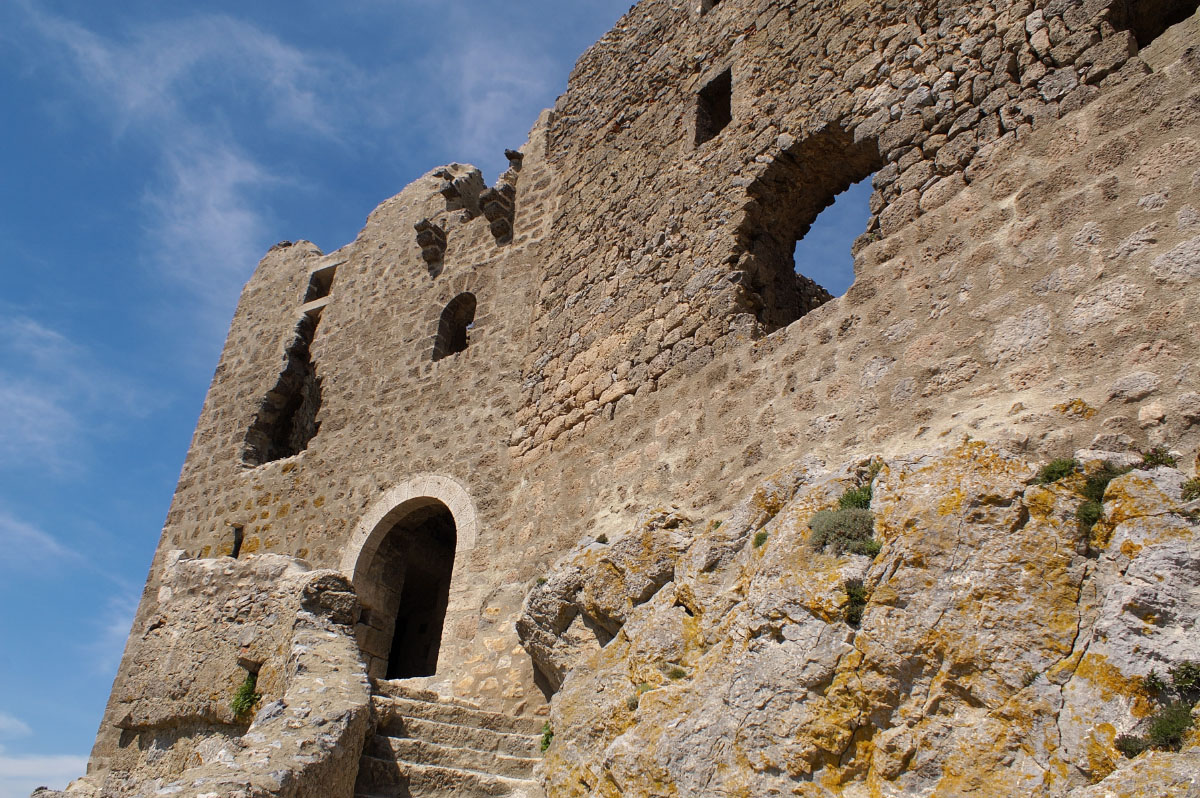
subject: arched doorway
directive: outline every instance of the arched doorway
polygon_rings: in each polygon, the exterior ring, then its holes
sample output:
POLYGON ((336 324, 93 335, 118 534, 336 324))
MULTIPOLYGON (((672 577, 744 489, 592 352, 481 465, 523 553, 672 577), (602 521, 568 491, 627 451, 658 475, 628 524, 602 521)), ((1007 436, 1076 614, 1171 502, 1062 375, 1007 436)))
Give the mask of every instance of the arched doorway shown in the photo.
POLYGON ((451 510, 440 501, 429 499, 423 502, 411 502, 394 514, 395 519, 384 532, 365 572, 361 574, 363 601, 366 609, 360 631, 360 641, 372 675, 390 680, 435 675, 448 602, 457 541, 457 530, 451 510))

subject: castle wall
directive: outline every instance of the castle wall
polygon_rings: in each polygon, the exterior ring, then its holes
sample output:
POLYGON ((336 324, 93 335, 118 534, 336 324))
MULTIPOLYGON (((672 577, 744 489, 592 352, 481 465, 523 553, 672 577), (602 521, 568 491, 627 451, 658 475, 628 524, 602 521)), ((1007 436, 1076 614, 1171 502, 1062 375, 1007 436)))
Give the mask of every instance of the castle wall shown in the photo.
MULTIPOLYGON (((429 497, 455 507, 435 486, 446 479, 470 499, 472 546, 458 546, 437 678, 437 689, 509 711, 532 711, 545 701, 512 628, 527 588, 581 538, 626 528, 645 509, 675 502, 697 518, 720 517, 765 475, 806 456, 837 458, 980 437, 1034 454, 1066 454, 1102 435, 1107 446, 1166 444, 1193 454, 1200 436, 1197 303, 1200 254, 1200 57, 1186 46, 1195 18, 1141 50, 1128 13, 1111 2, 925 4, 724 0, 703 15, 692 3, 645 0, 580 60, 565 96, 535 126, 519 168, 505 175, 516 210, 509 242, 500 199, 463 166, 435 170, 374 210, 355 242, 326 256, 304 241, 269 252, 245 289, 179 482, 118 683, 136 666, 138 638, 157 611, 159 573, 173 550, 204 559, 232 552, 234 526, 242 528, 241 556, 280 552, 346 572, 389 491, 427 479, 429 497), (840 187, 875 171, 874 217, 857 247, 855 285, 834 300, 790 272, 789 246, 840 187), (244 460, 248 435, 280 377, 301 316, 323 305, 308 353, 321 386, 316 433, 301 453, 256 466, 244 460), (432 359, 442 309, 466 290, 479 302, 466 351, 432 359), (729 70, 731 122, 697 145, 698 97, 729 70), (312 273, 337 266, 328 299, 304 304, 312 273)), ((105 718, 100 738, 112 740, 115 718, 105 718)))

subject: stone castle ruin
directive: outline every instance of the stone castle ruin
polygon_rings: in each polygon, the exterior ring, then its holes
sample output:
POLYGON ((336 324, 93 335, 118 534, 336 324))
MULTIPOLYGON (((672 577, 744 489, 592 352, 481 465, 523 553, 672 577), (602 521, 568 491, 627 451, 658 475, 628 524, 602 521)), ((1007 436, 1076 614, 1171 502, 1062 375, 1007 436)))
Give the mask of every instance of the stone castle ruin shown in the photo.
POLYGON ((1120 752, 1158 710, 1143 678, 1200 659, 1200 516, 1192 490, 1200 424, 1200 25, 1195 0, 643 0, 579 60, 565 91, 492 187, 469 165, 436 168, 376 208, 355 241, 328 255, 304 241, 272 247, 245 288, 204 405, 85 776, 70 796, 723 796, 1200 795, 1200 751, 1188 739, 1129 757, 1120 752), (854 284, 838 298, 806 276, 792 249, 836 194, 871 177, 869 225, 854 245, 854 284), (808 540, 813 517, 854 486, 867 489, 875 553, 822 552, 808 540), (1086 535, 1075 520, 1085 479, 1105 462, 1146 467, 1114 478, 1086 535), (1071 475, 1042 486, 1037 469, 1051 458, 1075 458, 1071 475))

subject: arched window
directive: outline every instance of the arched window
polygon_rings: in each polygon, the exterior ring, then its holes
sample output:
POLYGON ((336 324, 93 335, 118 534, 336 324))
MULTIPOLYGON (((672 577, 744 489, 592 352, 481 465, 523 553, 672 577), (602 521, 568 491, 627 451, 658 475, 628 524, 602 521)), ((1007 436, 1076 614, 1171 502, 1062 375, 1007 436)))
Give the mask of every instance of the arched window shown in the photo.
POLYGON ((468 347, 470 331, 473 327, 477 303, 474 294, 467 292, 459 295, 452 300, 442 312, 433 351, 432 359, 436 361, 453 354, 464 351, 468 347))

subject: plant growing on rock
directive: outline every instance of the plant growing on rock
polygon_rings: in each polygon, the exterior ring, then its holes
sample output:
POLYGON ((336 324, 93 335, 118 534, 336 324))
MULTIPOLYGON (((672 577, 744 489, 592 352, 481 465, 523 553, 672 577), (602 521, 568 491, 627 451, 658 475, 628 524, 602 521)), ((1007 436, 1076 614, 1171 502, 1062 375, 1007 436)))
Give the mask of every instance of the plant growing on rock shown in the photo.
POLYGON ((828 510, 816 512, 810 520, 811 535, 810 540, 813 547, 819 551, 824 551, 828 548, 835 554, 850 553, 874 557, 880 551, 880 544, 873 539, 874 523, 874 514, 868 509, 851 508, 832 511, 828 510))
POLYGON ((869 509, 872 498, 872 487, 870 483, 856 487, 845 492, 839 499, 839 509, 869 509))
POLYGON ((768 532, 764 530, 757 532, 753 539, 753 547, 758 548, 765 544, 769 536, 768 532))
POLYGON ((543 726, 539 747, 541 752, 545 752, 549 748, 552 743, 554 735, 550 722, 546 721, 543 726))
POLYGON ((1184 484, 1182 490, 1182 497, 1184 501, 1192 501, 1200 498, 1200 477, 1189 479, 1184 484))
POLYGON ((1142 463, 1138 467, 1141 469, 1152 469, 1157 467, 1164 466, 1173 468, 1177 466, 1177 462, 1176 458, 1172 456, 1167 448, 1162 446, 1156 446, 1146 451, 1142 452, 1142 463))
POLYGON ((1103 498, 1108 486, 1112 480, 1133 470, 1132 466, 1118 466, 1106 461, 1100 468, 1086 477, 1085 483, 1082 491, 1084 499, 1077 510, 1076 515, 1080 530, 1084 536, 1088 536, 1096 522, 1103 516, 1103 498))
POLYGON ((236 717, 242 719, 248 715, 261 698, 261 694, 256 691, 257 674, 253 672, 247 672, 246 677, 237 689, 231 701, 230 707, 236 717))
POLYGON ((847 597, 847 602, 843 609, 843 617, 847 624, 855 628, 860 625, 863 613, 869 598, 869 594, 861 579, 848 579, 843 584, 843 589, 847 597))
POLYGON ((1142 736, 1130 734, 1119 735, 1114 742, 1114 746, 1127 757, 1131 758, 1150 748, 1165 750, 1179 750, 1185 736, 1194 723, 1192 715, 1193 708, 1200 699, 1200 661, 1183 661, 1170 668, 1170 685, 1153 670, 1142 681, 1142 686, 1149 692, 1155 693, 1161 704, 1160 708, 1145 721, 1146 734, 1142 736))
POLYGON ((1040 469, 1034 480, 1037 484, 1050 484, 1058 481, 1077 472, 1079 468, 1079 462, 1073 458, 1059 458, 1051 461, 1040 469))

